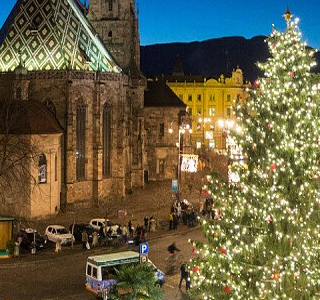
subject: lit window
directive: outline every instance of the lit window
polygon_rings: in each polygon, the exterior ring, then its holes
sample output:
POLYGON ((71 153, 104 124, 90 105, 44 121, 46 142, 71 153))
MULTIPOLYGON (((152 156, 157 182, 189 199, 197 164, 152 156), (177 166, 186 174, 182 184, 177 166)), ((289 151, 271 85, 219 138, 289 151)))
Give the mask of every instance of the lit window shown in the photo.
POLYGON ((47 181, 47 165, 46 156, 43 154, 41 154, 39 158, 38 169, 38 182, 41 183, 46 183, 47 181))
POLYGON ((231 107, 227 107, 227 117, 231 117, 232 113, 232 108, 231 107))
POLYGON ((211 106, 210 108, 209 106, 209 116, 214 116, 215 114, 215 107, 211 106))

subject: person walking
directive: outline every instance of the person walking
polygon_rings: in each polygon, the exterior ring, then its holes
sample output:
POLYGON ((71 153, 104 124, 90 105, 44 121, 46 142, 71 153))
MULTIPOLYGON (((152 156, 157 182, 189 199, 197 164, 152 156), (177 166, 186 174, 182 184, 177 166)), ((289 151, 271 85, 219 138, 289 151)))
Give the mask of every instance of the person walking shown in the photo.
POLYGON ((61 239, 59 236, 56 241, 55 248, 55 252, 57 253, 62 251, 61 244, 61 239))
POLYGON ((188 266, 186 262, 183 262, 183 263, 180 268, 180 274, 179 289, 181 289, 183 280, 187 281, 186 282, 186 289, 187 291, 190 287, 190 283, 188 283, 189 279, 188 280, 189 275, 188 270, 188 266))
POLYGON ((148 232, 149 226, 149 219, 146 215, 144 218, 144 228, 145 232, 148 232))
POLYGON ((95 230, 92 235, 92 247, 97 247, 99 244, 99 236, 97 232, 95 230))
POLYGON ((88 235, 85 229, 82 231, 82 238, 81 238, 83 249, 87 249, 88 237, 88 235))
POLYGON ((172 230, 173 228, 173 212, 170 212, 169 217, 169 230, 172 230))
POLYGON ((126 242, 127 244, 128 230, 128 229, 126 225, 124 225, 122 229, 122 238, 125 244, 126 242))
POLYGON ((132 237, 133 235, 133 229, 131 220, 129 220, 128 225, 129 236, 132 237))
POLYGON ((101 226, 99 230, 99 236, 100 246, 102 246, 105 238, 104 228, 101 224, 101 226))
POLYGON ((156 228, 156 221, 154 217, 152 216, 151 215, 149 222, 149 231, 151 232, 155 232, 156 228))

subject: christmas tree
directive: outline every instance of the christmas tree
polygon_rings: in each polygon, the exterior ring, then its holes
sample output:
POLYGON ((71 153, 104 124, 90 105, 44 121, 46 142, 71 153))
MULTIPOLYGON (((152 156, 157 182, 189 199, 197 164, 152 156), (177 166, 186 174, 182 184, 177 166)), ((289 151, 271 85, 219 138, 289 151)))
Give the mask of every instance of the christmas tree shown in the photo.
POLYGON ((302 42, 301 33, 298 27, 298 19, 294 19, 288 10, 284 16, 287 23, 285 33, 274 29, 267 41, 271 56, 266 62, 258 65, 264 72, 264 77, 256 81, 248 91, 248 97, 244 102, 235 104, 235 114, 237 122, 237 129, 229 133, 241 149, 245 160, 245 164, 234 161, 230 168, 233 173, 237 173, 236 182, 230 182, 216 175, 208 176, 208 184, 204 187, 215 201, 215 207, 221 208, 222 216, 220 220, 201 219, 201 223, 207 242, 191 241, 200 257, 193 260, 190 269, 192 284, 191 294, 197 299, 218 299, 247 300, 251 299, 288 300, 320 299, 320 144, 320 93, 315 76, 309 72, 315 64, 313 56, 315 51, 302 42))

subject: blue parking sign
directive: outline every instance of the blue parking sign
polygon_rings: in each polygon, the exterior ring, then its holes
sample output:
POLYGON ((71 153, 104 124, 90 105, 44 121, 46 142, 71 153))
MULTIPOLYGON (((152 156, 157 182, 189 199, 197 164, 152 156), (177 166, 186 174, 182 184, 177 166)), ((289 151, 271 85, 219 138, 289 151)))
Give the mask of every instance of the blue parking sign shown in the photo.
POLYGON ((140 251, 140 255, 146 255, 148 254, 148 250, 149 246, 147 242, 143 243, 141 243, 139 249, 140 249, 139 253, 140 251))

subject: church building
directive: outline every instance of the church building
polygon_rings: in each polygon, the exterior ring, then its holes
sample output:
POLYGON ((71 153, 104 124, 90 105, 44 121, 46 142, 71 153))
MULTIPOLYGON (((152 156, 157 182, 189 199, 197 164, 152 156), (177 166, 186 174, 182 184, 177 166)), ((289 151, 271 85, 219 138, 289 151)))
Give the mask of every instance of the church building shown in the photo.
MULTIPOLYGON (((1 126, 0 137, 30 137, 29 146, 33 153, 30 164, 30 178, 25 190, 29 192, 20 197, 12 198, 12 193, 0 195, 0 210, 2 214, 33 218, 54 214, 68 204, 90 199, 92 203, 97 205, 111 197, 123 197, 136 186, 143 186, 146 165, 145 136, 143 108, 146 80, 140 75, 140 46, 137 19, 134 0, 91 0, 88 6, 77 0, 18 0, 0 31, 0 102, 9 109, 1 112, 1 118, 28 118, 27 131, 23 122, 12 130, 12 122, 6 122, 6 126, 1 126), (19 113, 10 107, 19 107, 19 113), (13 202, 18 209, 12 211, 13 202)), ((5 145, 0 143, 1 152, 5 145)), ((0 181, 6 179, 2 174, 0 181)))

